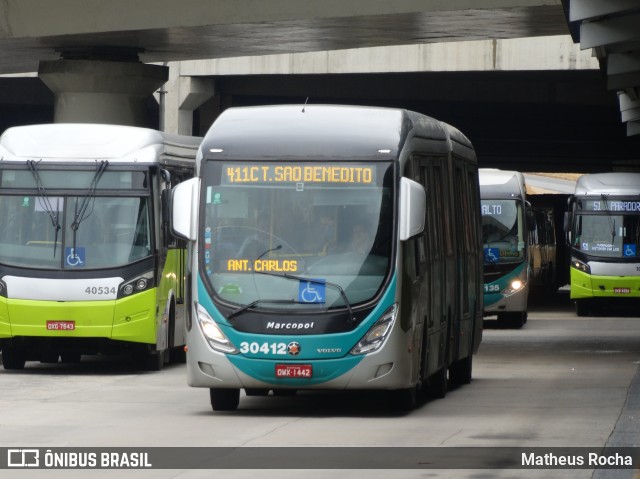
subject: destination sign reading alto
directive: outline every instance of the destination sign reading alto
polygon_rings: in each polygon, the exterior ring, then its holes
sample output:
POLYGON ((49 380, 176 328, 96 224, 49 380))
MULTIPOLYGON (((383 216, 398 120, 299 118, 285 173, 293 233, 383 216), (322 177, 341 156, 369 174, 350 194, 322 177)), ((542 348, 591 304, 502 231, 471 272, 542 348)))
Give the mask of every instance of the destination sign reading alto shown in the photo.
POLYGON ((348 165, 310 164, 299 165, 265 164, 231 165, 223 165, 222 184, 271 183, 342 183, 372 185, 376 185, 375 167, 360 165, 348 165))
POLYGON ((586 203, 586 210, 595 211, 603 211, 626 212, 640 212, 640 201, 616 200, 588 200, 586 203))

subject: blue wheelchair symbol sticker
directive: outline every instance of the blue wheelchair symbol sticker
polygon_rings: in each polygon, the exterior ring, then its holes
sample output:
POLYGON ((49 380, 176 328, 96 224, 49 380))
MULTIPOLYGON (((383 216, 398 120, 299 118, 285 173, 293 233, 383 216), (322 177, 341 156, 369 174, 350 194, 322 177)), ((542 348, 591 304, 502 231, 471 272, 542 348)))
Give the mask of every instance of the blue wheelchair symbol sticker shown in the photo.
POLYGON ((326 299, 326 285, 324 280, 314 280, 300 281, 299 286, 299 295, 298 300, 302 303, 325 303, 326 299))
POLYGON ((85 247, 76 247, 75 249, 72 247, 65 247, 65 266, 70 267, 83 267, 85 264, 85 247))
POLYGON ((484 262, 487 263, 495 263, 499 261, 500 256, 499 249, 497 248, 484 248, 484 262))
POLYGON ((636 244, 626 244, 622 247, 624 248, 623 255, 626 257, 635 257, 636 255, 636 244))

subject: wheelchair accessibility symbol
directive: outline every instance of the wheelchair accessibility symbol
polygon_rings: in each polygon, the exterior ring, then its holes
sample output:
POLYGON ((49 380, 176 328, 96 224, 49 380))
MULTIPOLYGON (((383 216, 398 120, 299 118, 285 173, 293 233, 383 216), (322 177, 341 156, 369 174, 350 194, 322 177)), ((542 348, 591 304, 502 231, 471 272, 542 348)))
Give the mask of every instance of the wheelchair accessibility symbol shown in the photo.
POLYGON ((303 303, 325 303, 326 299, 326 286, 324 280, 312 280, 308 281, 300 281, 299 286, 299 296, 298 300, 303 303))
POLYGON ((71 247, 65 247, 65 266, 70 267, 81 267, 85 265, 85 247, 76 247, 75 249, 71 247))
POLYGON ((636 255, 636 244, 626 244, 623 246, 624 250, 623 252, 625 257, 635 257, 636 255))
POLYGON ((499 261, 500 254, 498 248, 484 248, 484 262, 487 263, 495 263, 499 261))

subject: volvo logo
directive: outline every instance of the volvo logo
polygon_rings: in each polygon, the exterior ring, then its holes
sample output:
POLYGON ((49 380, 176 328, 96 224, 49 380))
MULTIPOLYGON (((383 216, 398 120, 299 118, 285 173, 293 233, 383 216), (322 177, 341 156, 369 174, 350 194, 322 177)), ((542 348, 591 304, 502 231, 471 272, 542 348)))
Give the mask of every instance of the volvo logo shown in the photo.
POLYGON ((296 342, 292 342, 287 345, 287 351, 289 355, 295 356, 299 355, 299 354, 301 350, 300 344, 296 342))

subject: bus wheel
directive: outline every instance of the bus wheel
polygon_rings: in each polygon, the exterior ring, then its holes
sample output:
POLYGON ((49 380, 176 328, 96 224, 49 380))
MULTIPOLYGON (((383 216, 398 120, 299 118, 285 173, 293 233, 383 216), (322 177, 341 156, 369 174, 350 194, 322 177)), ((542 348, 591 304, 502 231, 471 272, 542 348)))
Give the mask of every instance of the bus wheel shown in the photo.
POLYGON ((214 411, 231 411, 236 410, 239 404, 240 390, 239 388, 231 389, 226 389, 210 388, 210 397, 211 405, 214 411))
POLYGON ((26 361, 24 351, 20 348, 12 346, 4 346, 2 349, 2 356, 3 366, 5 370, 20 370, 24 368, 26 361))
POLYGON ((521 312, 517 312, 511 313, 510 318, 510 325, 514 328, 519 329, 517 328, 522 328, 527 321, 527 313, 528 312, 525 311, 521 312))
POLYGON ((576 315, 580 317, 588 316, 590 312, 589 304, 588 304, 587 300, 575 300, 575 307, 576 315))
POLYGON ((150 371, 158 371, 162 370, 165 363, 166 362, 165 358, 168 354, 167 350, 162 351, 157 351, 149 352, 144 355, 142 359, 142 363, 145 370, 150 371))
POLYGON ((473 357, 470 352, 469 356, 454 362, 451 366, 449 373, 449 377, 452 384, 457 386, 470 383, 472 378, 472 365, 473 357))
POLYGON ((428 392, 432 398, 441 399, 445 397, 448 389, 448 370, 445 364, 443 368, 438 371, 432 376, 428 379, 428 392))
POLYGON ((405 412, 412 411, 417 405, 417 387, 413 387, 409 388, 389 391, 389 405, 392 410, 405 412))

